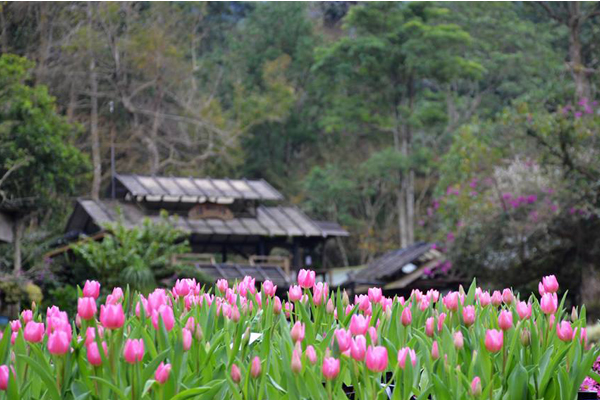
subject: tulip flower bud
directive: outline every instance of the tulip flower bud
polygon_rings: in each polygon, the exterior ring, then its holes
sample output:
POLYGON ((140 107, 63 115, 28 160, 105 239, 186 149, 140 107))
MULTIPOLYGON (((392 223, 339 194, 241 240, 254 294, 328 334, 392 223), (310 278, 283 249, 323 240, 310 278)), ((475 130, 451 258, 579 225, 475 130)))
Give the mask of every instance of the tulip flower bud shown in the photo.
POLYGON ((280 298, 277 296, 274 297, 273 310, 274 314, 278 315, 279 314, 281 313, 282 308, 282 304, 280 298))
POLYGON ((192 343, 192 332, 186 328, 183 328, 182 332, 183 346, 184 351, 188 351, 191 347, 192 343))
POLYGON ((327 380, 331 380, 336 378, 339 373, 340 369, 340 361, 341 360, 329 357, 325 357, 323 361, 322 371, 323 375, 327 380))
POLYGON ((458 331, 456 332, 455 332, 453 336, 454 340, 454 344, 457 349, 462 349, 464 346, 464 339, 462 333, 463 332, 458 331))
POLYGON ((261 372, 261 362, 259 357, 257 356, 252 360, 251 371, 251 375, 253 378, 257 378, 260 376, 261 372))
POLYGON ((197 323, 195 329, 194 334, 195 338, 199 341, 202 341, 203 337, 203 331, 201 326, 200 323, 197 323))
POLYGON ((481 395, 482 391, 482 386, 480 378, 476 376, 472 381, 471 386, 471 395, 476 396, 477 396, 481 395))
POLYGON ((239 383, 241 380, 241 373, 239 368, 236 364, 232 364, 231 369, 230 375, 232 380, 236 383, 239 383))
POLYGON ((529 330, 525 329, 522 330, 520 340, 521 338, 521 344, 524 346, 529 346, 529 345, 531 341, 531 334, 529 330))
POLYGON ((348 294, 347 294, 346 290, 344 290, 342 296, 342 304, 345 308, 350 303, 348 294))
POLYGON ((574 305, 572 308, 571 316, 571 320, 572 322, 576 322, 579 318, 578 317, 578 312, 576 307, 574 305))
POLYGON ((164 384, 168 379, 172 368, 171 364, 164 364, 164 362, 161 362, 157 369, 155 373, 155 380, 161 384, 164 384))
POLYGON ((243 346, 245 346, 249 343, 250 337, 250 332, 251 334, 250 327, 247 327, 242 337, 242 342, 243 346))
POLYGON ((313 346, 312 345, 308 345, 306 349, 306 355, 308 358, 310 362, 310 363, 314 365, 317 361, 317 357, 316 352, 313 346))
POLYGON ((411 311, 409 307, 407 307, 402 311, 401 318, 401 322, 405 327, 411 324, 412 320, 412 315, 411 311))
POLYGON ((292 371, 295 373, 300 373, 302 369, 302 364, 300 356, 300 352, 296 349, 294 349, 292 354, 291 367, 292 371))
POLYGON ((290 333, 291 337, 294 342, 301 342, 304 340, 305 334, 305 324, 303 324, 299 321, 296 321, 296 322, 292 328, 290 333))
POLYGON ((431 353, 432 359, 437 360, 439 357, 439 349, 437 341, 434 341, 432 345, 432 348, 431 353))
POLYGON ((335 309, 334 304, 332 299, 330 298, 327 303, 326 310, 327 313, 331 314, 333 313, 335 309))

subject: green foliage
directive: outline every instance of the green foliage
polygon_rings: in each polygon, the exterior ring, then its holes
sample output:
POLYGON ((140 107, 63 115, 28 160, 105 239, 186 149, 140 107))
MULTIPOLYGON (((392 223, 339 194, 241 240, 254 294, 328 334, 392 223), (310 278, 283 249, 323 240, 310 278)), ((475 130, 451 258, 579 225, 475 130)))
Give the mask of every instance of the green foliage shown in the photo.
POLYGON ((198 277, 193 271, 172 265, 171 260, 172 255, 185 253, 190 251, 188 243, 183 232, 175 227, 175 222, 170 219, 165 212, 158 221, 146 218, 140 227, 128 227, 122 222, 107 224, 104 228, 107 233, 103 239, 98 241, 86 241, 74 246, 74 253, 97 277, 103 286, 123 286, 127 285, 136 290, 147 292, 160 285, 168 283, 176 275, 198 277))
POLYGON ((76 191, 83 174, 87 171, 87 159, 71 142, 75 128, 56 112, 55 101, 44 86, 31 86, 30 81, 30 71, 33 67, 33 63, 21 57, 4 53, 0 58, 0 134, 0 177, 7 178, 0 184, 0 199, 33 199, 38 206, 60 205, 59 199, 76 191))

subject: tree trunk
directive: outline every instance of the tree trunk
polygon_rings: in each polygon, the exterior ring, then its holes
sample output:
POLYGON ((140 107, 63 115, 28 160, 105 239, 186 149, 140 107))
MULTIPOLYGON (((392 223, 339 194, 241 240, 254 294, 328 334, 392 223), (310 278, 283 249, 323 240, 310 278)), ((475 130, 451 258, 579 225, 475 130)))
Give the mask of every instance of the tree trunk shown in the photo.
POLYGON ((414 225, 415 213, 414 209, 415 197, 414 185, 415 175, 414 170, 408 170, 408 183, 406 191, 407 201, 406 199, 407 211, 407 235, 408 245, 413 244, 415 240, 414 235, 414 225))
POLYGON ((7 23, 4 12, 5 8, 9 3, 0 4, 0 52, 4 54, 9 53, 8 32, 8 28, 7 23))
POLYGON ((100 143, 98 128, 98 86, 96 68, 96 63, 91 34, 93 27, 93 14, 92 3, 88 1, 88 21, 89 25, 88 42, 90 57, 89 71, 91 92, 90 95, 91 108, 90 127, 93 171, 93 176, 91 192, 92 199, 99 199, 101 180, 101 166, 100 143))
POLYGON ((39 2, 39 19, 38 23, 39 37, 39 45, 37 57, 36 74, 36 83, 40 84, 44 82, 44 78, 46 71, 46 61, 48 57, 49 36, 48 31, 49 21, 48 10, 49 4, 45 2, 39 2))
POLYGON ((580 36, 581 32, 581 20, 582 16, 579 2, 568 2, 569 12, 568 23, 569 35, 569 51, 570 67, 573 78, 575 82, 576 99, 579 100, 585 98, 590 99, 590 91, 586 68, 582 58, 581 40, 580 36))
POLYGON ((14 229, 14 264, 14 275, 20 275, 22 268, 21 244, 23 233, 24 221, 22 217, 17 215, 15 217, 13 229, 14 229))
MULTIPOLYGON (((395 192, 396 196, 396 205, 398 216, 398 230, 400 245, 403 248, 408 245, 408 238, 406 229, 407 217, 406 198, 407 200, 406 191, 406 175, 399 171, 398 175, 400 186, 395 192)), ((396 104, 395 109, 396 124, 393 131, 394 147, 396 151, 404 153, 402 150, 402 141, 400 137, 400 117, 398 109, 398 104, 396 104)))

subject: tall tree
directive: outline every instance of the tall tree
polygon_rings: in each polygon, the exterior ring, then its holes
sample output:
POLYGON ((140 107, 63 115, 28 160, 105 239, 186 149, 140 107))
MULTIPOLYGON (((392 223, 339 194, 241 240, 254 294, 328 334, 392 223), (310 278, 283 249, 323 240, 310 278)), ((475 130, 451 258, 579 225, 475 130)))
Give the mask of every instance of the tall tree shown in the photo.
MULTIPOLYGON (((342 119, 351 120, 355 132, 365 131, 372 136, 389 135, 394 149, 409 160, 414 152, 414 136, 416 131, 420 131, 430 117, 429 104, 425 99, 433 91, 432 82, 442 84, 455 78, 477 76, 482 66, 463 57, 465 47, 471 42, 468 33, 458 26, 446 22, 442 17, 447 11, 431 4, 417 3, 371 3, 351 8, 345 19, 345 25, 349 34, 320 51, 316 67, 324 73, 323 84, 330 83, 330 108, 324 121, 325 129, 335 130, 342 119)), ((397 171, 401 176, 401 183, 396 192, 399 244, 404 247, 414 242, 415 171, 412 165, 405 172, 397 171)), ((390 141, 382 137, 381 142, 389 145, 390 141)), ((351 124, 344 122, 342 126, 346 128, 351 124)))
POLYGON ((25 224, 36 217, 43 217, 48 220, 44 214, 51 214, 52 207, 63 204, 65 197, 74 193, 87 165, 86 159, 71 143, 74 127, 68 124, 64 118, 56 113, 54 100, 48 93, 44 86, 32 86, 28 83, 35 65, 24 58, 12 55, 1 55, 0 60, 0 101, 3 105, 0 112, 0 202, 12 203, 19 207, 25 206, 15 224, 15 242, 14 271, 19 274, 21 267, 20 245, 25 224))

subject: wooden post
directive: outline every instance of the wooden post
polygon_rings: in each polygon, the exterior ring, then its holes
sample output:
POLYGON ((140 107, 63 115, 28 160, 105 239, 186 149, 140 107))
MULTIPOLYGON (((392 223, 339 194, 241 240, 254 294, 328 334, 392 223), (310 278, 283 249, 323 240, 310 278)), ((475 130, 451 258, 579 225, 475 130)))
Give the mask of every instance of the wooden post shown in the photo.
POLYGON ((21 271, 22 267, 21 248, 21 243, 23 231, 23 218, 18 215, 14 215, 14 223, 13 227, 14 231, 14 274, 19 275, 21 271))

